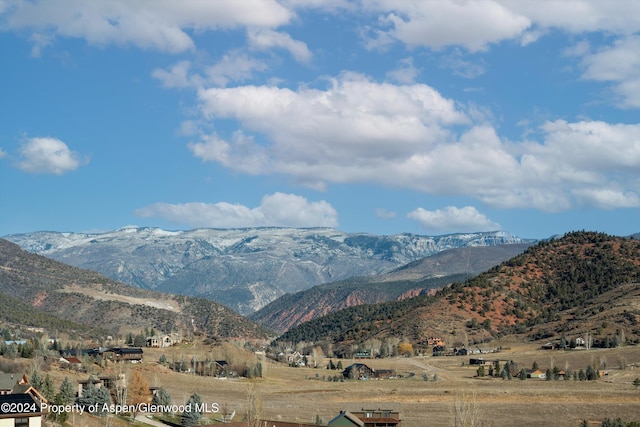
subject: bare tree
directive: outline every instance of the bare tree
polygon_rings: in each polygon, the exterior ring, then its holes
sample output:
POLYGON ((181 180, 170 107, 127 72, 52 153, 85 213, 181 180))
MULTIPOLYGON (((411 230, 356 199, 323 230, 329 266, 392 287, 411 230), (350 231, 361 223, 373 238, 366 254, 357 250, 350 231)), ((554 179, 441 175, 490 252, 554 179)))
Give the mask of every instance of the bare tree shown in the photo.
POLYGON ((262 402, 257 393, 257 389, 254 383, 251 383, 247 390, 247 408, 245 416, 245 420, 248 427, 260 427, 260 417, 262 413, 262 402))
POLYGON ((466 391, 456 392, 452 406, 453 427, 480 427, 482 424, 482 415, 481 410, 477 401, 475 392, 470 395, 466 391))

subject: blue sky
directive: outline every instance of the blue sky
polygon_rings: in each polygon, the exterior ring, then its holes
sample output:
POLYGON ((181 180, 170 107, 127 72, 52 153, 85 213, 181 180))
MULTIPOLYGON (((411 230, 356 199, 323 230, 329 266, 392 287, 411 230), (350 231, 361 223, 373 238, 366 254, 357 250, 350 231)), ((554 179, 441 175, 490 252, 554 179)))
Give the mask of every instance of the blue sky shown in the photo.
POLYGON ((176 229, 275 226, 307 227, 326 226, 349 232, 438 234, 502 229, 524 237, 541 238, 583 228, 625 236, 640 231, 640 2, 588 0, 558 1, 498 0, 248 0, 244 1, 52 0, 0 0, 0 235, 37 231, 105 231, 131 225, 176 229))

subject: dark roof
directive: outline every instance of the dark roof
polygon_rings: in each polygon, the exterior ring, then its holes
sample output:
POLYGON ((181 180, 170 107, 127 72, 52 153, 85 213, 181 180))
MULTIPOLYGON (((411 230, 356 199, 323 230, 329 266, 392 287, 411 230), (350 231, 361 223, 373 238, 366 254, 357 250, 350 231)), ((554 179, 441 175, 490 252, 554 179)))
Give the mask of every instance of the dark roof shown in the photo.
POLYGON ((0 395, 0 417, 4 417, 10 415, 28 414, 41 415, 41 409, 39 405, 31 395, 27 394, 7 394, 3 395, 0 395), (20 413, 15 409, 23 409, 20 413), (5 403, 9 403, 9 405, 2 405, 5 403))
POLYGON ((4 374, 6 373, 0 373, 0 390, 11 390, 19 381, 22 377, 22 375, 14 373, 4 374))
POLYGON ((112 348, 108 351, 112 351, 116 353, 123 354, 142 354, 143 352, 142 348, 136 348, 124 347, 126 348, 114 347, 116 348, 112 348))

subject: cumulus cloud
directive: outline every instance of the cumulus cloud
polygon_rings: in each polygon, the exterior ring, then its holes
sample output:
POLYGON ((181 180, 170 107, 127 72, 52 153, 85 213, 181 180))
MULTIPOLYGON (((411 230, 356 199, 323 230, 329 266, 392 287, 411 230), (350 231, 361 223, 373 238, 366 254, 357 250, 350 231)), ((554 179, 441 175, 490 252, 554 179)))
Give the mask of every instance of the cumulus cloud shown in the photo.
POLYGON ((79 167, 82 161, 78 153, 71 151, 65 143, 58 139, 49 137, 37 137, 30 139, 20 146, 19 153, 20 159, 18 163, 18 167, 25 172, 34 173, 40 173, 61 175, 67 172, 73 171, 79 167))
POLYGON ((336 227, 338 223, 338 215, 335 209, 326 201, 312 202, 303 197, 293 194, 276 193, 264 196, 260 206, 253 208, 238 204, 231 204, 226 202, 212 203, 190 203, 178 204, 158 203, 136 210, 135 215, 142 217, 160 217, 178 224, 185 224, 191 227, 232 228, 275 226, 288 227, 336 227))
POLYGON ((235 120, 240 128, 227 139, 215 134, 206 135, 188 146, 196 157, 248 174, 282 174, 312 188, 325 189, 328 183, 374 182, 388 186, 413 189, 430 194, 472 196, 491 206, 506 208, 533 208, 549 211, 560 211, 579 206, 607 205, 613 207, 637 206, 640 192, 640 125, 611 124, 593 121, 571 123, 564 121, 548 122, 536 131, 537 139, 515 142, 502 140, 490 124, 469 124, 474 112, 465 111, 430 87, 422 84, 396 85, 375 82, 360 75, 345 74, 331 80, 325 90, 302 87, 297 90, 260 86, 203 89, 198 93, 203 120, 235 120))
MULTIPOLYGON (((129 45, 173 53, 182 52, 194 49, 195 44, 189 33, 195 31, 216 30, 243 27, 274 28, 288 23, 295 14, 275 0, 258 0, 225 2, 213 1, 185 0, 178 2, 166 0, 147 2, 120 0, 37 0, 28 2, 12 1, 6 9, 4 27, 18 30, 25 29, 34 29, 38 34, 55 35, 66 37, 81 38, 94 45, 105 45, 110 44, 129 45)), ((43 42, 51 39, 34 39, 35 46, 41 48, 43 42)))
POLYGON ((501 229, 500 225, 488 219, 485 215, 480 213, 475 207, 469 206, 458 208, 454 206, 449 206, 443 209, 438 209, 434 211, 430 211, 420 208, 408 213, 407 217, 419 223, 422 228, 429 232, 467 232, 496 231, 501 229))
POLYGON ((370 12, 381 14, 380 27, 367 31, 371 38, 366 41, 372 45, 387 44, 391 38, 412 47, 418 46, 438 49, 449 46, 461 46, 472 52, 483 51, 491 45, 506 40, 520 40, 522 45, 533 43, 552 28, 576 34, 588 32, 601 31, 613 34, 631 35, 640 29, 640 3, 633 0, 610 2, 598 0, 547 1, 542 8, 539 3, 526 0, 478 0, 474 1, 444 0, 407 0, 400 2, 393 0, 377 0, 363 3, 363 7, 370 12))
POLYGON ((468 1, 410 0, 400 2, 393 0, 379 0, 365 3, 364 8, 383 14, 381 21, 382 27, 375 38, 391 37, 411 47, 423 46, 438 49, 453 45, 462 46, 472 52, 486 50, 490 44, 517 37, 523 33, 531 24, 531 19, 511 10, 500 2, 489 0, 468 1))
POLYGON ((584 56, 582 63, 585 69, 582 78, 589 80, 611 82, 620 106, 628 108, 640 108, 640 35, 635 35, 617 40, 613 45, 584 56))
POLYGON ((262 50, 267 50, 275 47, 287 50, 297 61, 305 63, 311 61, 312 55, 306 44, 300 41, 294 40, 289 34, 268 29, 252 29, 248 31, 248 37, 251 48, 262 50))

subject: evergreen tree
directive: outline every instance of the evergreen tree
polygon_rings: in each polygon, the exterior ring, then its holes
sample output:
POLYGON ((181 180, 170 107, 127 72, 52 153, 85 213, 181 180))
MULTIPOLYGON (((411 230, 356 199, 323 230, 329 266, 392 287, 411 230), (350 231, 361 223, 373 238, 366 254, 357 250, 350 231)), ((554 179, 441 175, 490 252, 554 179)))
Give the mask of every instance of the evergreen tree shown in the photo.
POLYGON ((50 402, 54 400, 56 394, 55 389, 55 387, 53 381, 48 374, 47 374, 44 380, 42 391, 43 396, 50 402))
POLYGON ((166 389, 165 390, 162 386, 161 388, 157 390, 153 397, 152 402, 153 405, 162 406, 168 406, 172 404, 172 401, 170 396, 166 389))
POLYGON ((95 408, 93 414, 100 415, 104 415, 108 413, 108 411, 103 411, 105 405, 111 405, 111 397, 107 389, 103 387, 96 387, 90 381, 87 388, 83 391, 82 396, 78 398, 78 404, 83 407, 88 413, 90 408, 95 408))
POLYGON ((72 404, 75 400, 75 390, 73 384, 66 376, 60 386, 59 392, 62 401, 64 405, 72 404))
POLYGON ((518 375, 518 378, 523 381, 527 379, 527 375, 525 369, 521 369, 518 375))
POLYGON ((35 369, 29 378, 29 382, 33 387, 39 391, 43 391, 44 380, 37 369, 35 369))
POLYGON ((202 399, 196 392, 190 396, 185 405, 185 409, 181 417, 181 425, 185 427, 191 427, 196 426, 199 424, 202 417, 202 413, 197 410, 197 405, 202 405, 202 399))

